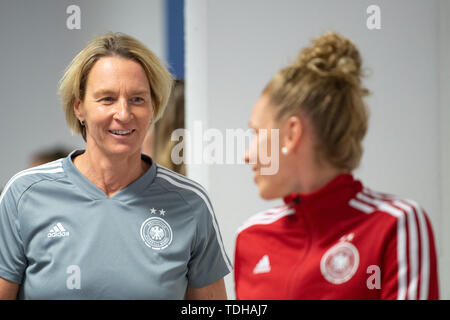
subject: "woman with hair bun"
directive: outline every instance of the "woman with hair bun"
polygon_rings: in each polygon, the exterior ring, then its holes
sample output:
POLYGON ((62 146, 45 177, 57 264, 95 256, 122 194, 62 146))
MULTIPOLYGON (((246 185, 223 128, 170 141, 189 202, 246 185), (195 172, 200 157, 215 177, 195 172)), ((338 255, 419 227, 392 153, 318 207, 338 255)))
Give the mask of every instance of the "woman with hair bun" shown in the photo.
POLYGON ((373 191, 354 178, 352 173, 359 165, 363 150, 362 141, 368 128, 368 111, 363 100, 368 92, 361 84, 361 56, 352 42, 332 31, 312 41, 311 46, 302 50, 295 62, 279 71, 267 85, 253 108, 250 119, 250 127, 255 130, 254 139, 245 157, 247 163, 252 164, 260 196, 266 200, 283 198, 285 205, 259 213, 249 219, 239 230, 236 240, 235 263, 235 287, 237 299, 438 299, 438 281, 436 255, 431 224, 424 210, 416 202, 373 191), (271 154, 271 162, 261 161, 256 153, 260 148, 280 152, 280 157, 271 154), (262 169, 274 166, 274 161, 278 161, 276 174, 265 175, 262 169), (265 131, 279 129, 279 140, 274 139, 265 131))

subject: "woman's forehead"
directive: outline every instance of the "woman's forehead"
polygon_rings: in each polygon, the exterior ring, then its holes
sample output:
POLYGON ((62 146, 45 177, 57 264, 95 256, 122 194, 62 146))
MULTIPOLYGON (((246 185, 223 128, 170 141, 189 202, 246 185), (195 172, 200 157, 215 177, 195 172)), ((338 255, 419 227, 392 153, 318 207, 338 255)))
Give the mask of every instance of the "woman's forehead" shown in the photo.
POLYGON ((274 109, 271 104, 270 97, 266 94, 264 94, 259 97, 254 106, 251 112, 249 123, 251 128, 260 128, 269 127, 273 123, 274 117, 274 109))
POLYGON ((147 77, 144 70, 140 64, 134 60, 117 57, 101 57, 94 65, 89 73, 87 81, 87 87, 92 86, 95 91, 112 91, 116 90, 120 87, 125 87, 133 91, 142 92, 149 92, 150 88, 147 77))

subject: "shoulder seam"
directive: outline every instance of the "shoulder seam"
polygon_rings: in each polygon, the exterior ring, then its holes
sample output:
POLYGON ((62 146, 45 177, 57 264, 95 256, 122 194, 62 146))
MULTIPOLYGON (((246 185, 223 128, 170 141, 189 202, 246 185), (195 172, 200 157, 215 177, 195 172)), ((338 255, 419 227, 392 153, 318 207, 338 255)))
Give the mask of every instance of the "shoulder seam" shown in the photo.
MULTIPOLYGON (((156 177, 159 178, 163 179, 176 188, 171 189, 166 187, 165 188, 166 190, 176 192, 180 194, 181 197, 181 193, 179 189, 188 190, 192 192, 207 205, 211 205, 208 194, 207 195, 206 191, 202 190, 191 183, 178 180, 175 180, 173 176, 168 175, 164 172, 159 172, 161 173, 157 173, 156 177), (200 192, 206 199, 206 200, 201 197, 196 191, 200 192), (178 184, 185 186, 186 187, 182 187, 175 185, 178 184)), ((183 198, 184 200, 188 202, 184 197, 183 198)))
POLYGON ((287 216, 295 213, 295 209, 285 206, 277 210, 275 215, 267 217, 266 219, 263 218, 265 213, 268 213, 268 210, 262 211, 253 215, 253 216, 248 219, 240 226, 236 232, 236 235, 239 235, 243 231, 253 226, 258 225, 268 225, 272 224, 281 219, 287 216))
POLYGON ((348 201, 347 205, 355 209, 368 215, 378 212, 388 214, 398 219, 399 215, 398 209, 393 206, 395 201, 402 201, 404 200, 393 196, 384 197, 380 194, 373 194, 368 192, 366 188, 363 191, 359 192, 352 198, 348 201))
MULTIPOLYGON (((191 204, 186 200, 178 189, 170 189, 163 185, 164 184, 159 184, 159 186, 160 186, 168 192, 172 192, 177 194, 185 203, 191 207, 191 204)), ((157 175, 156 177, 158 177, 157 175)))
POLYGON ((202 192, 207 196, 208 196, 208 194, 204 187, 195 181, 191 179, 176 172, 170 170, 166 168, 159 165, 157 165, 157 170, 158 168, 157 174, 164 174, 171 177, 176 179, 182 183, 186 183, 198 189, 202 192))
POLYGON ((46 181, 55 181, 63 179, 65 177, 51 178, 46 177, 32 183, 21 193, 18 199, 16 207, 18 209, 20 202, 27 191, 37 184, 46 181))
MULTIPOLYGON (((9 189, 16 181, 18 179, 24 176, 38 174, 43 173, 41 174, 56 173, 63 173, 64 171, 62 165, 59 166, 42 168, 38 169, 35 168, 24 170, 16 174, 9 180, 0 196, 0 204, 9 189)), ((44 177, 41 179, 45 179, 44 177)), ((28 189, 29 185, 28 187, 25 189, 28 189)))

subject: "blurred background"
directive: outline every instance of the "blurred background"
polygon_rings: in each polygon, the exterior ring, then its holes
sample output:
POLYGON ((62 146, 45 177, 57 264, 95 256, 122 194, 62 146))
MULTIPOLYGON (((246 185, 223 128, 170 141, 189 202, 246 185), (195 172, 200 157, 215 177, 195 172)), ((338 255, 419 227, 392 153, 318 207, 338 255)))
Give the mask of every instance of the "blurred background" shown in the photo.
MULTIPOLYGON (((127 33, 142 41, 163 60, 177 79, 185 80, 185 127, 192 131, 195 121, 201 121, 203 129, 214 128, 225 134, 226 129, 247 129, 250 111, 265 84, 277 70, 294 60, 300 49, 308 45, 310 40, 329 30, 334 30, 351 39, 360 50, 367 73, 364 84, 373 93, 367 100, 371 114, 369 131, 364 143, 365 151, 361 166, 354 174, 372 188, 416 200, 425 208, 431 218, 438 251, 441 298, 450 298, 450 223, 450 0, 338 0, 127 0, 66 1, 54 0, 0 0, 0 190, 15 173, 30 166, 36 155, 47 150, 73 150, 84 146, 82 137, 70 135, 57 92, 58 82, 69 62, 94 36, 110 31, 127 33), (373 11, 366 11, 371 4, 380 8, 377 28, 373 28, 373 11)), ((259 199, 250 167, 240 164, 204 164, 187 164, 187 175, 201 183, 209 192, 229 256, 233 258, 235 231, 248 217, 261 210, 281 203, 277 201, 267 202, 259 199)), ((200 139, 186 145, 186 153, 191 154, 207 141, 200 139)), ((233 276, 228 275, 226 281, 229 298, 234 298, 233 276)))

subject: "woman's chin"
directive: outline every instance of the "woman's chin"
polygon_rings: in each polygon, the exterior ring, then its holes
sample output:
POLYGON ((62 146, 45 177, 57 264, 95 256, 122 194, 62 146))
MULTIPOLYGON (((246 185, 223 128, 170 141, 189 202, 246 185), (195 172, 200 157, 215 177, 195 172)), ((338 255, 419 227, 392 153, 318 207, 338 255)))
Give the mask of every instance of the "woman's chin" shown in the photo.
POLYGON ((109 156, 122 156, 127 157, 131 155, 138 154, 140 154, 141 148, 138 146, 134 146, 123 144, 117 144, 115 145, 107 147, 109 148, 104 148, 104 153, 109 156))
POLYGON ((276 190, 270 190, 273 189, 269 187, 259 186, 259 195, 262 199, 267 200, 273 200, 279 198, 281 198, 280 197, 277 192, 274 191, 276 190))

